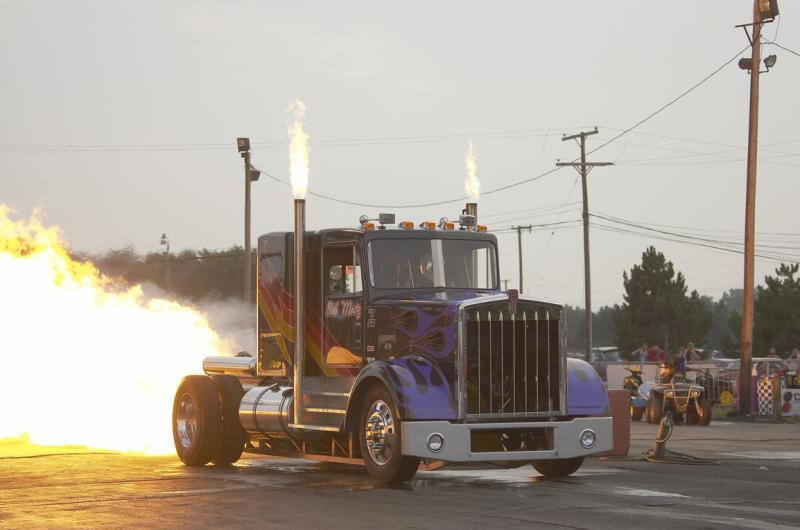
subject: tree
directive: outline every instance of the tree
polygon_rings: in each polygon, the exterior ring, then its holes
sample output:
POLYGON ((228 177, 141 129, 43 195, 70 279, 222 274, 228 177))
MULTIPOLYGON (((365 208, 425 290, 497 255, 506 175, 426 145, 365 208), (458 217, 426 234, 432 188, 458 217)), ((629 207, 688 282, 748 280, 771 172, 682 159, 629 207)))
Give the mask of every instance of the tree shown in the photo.
POLYGON ((770 276, 765 277, 765 286, 757 286, 757 296, 754 302, 754 323, 753 356, 765 355, 770 347, 775 347, 778 352, 784 353, 800 346, 800 278, 796 277, 800 265, 796 264, 782 264, 776 270, 776 277, 770 276))
MULTIPOLYGON (((593 339, 594 346, 611 346, 615 344, 614 318, 614 311, 613 307, 607 306, 602 306, 597 311, 592 313, 593 339)), ((585 312, 583 308, 574 306, 566 305, 565 308, 567 323, 568 339, 568 345, 569 351, 576 352, 584 352, 585 336, 584 324, 585 322, 585 312)))
POLYGON ((672 262, 667 261, 663 253, 650 246, 643 252, 641 265, 634 265, 630 272, 623 272, 623 281, 625 292, 623 305, 615 307, 614 316, 617 346, 623 351, 632 352, 643 342, 662 345, 666 351, 691 341, 699 346, 703 344, 711 327, 712 315, 696 290, 687 295, 686 279, 682 273, 676 273, 672 262))
POLYGON ((703 297, 707 302, 707 306, 712 314, 712 326, 707 343, 708 347, 721 350, 729 357, 733 357, 738 354, 741 328, 741 320, 740 313, 743 302, 743 289, 733 288, 722 294, 721 298, 715 302, 709 298, 703 297))

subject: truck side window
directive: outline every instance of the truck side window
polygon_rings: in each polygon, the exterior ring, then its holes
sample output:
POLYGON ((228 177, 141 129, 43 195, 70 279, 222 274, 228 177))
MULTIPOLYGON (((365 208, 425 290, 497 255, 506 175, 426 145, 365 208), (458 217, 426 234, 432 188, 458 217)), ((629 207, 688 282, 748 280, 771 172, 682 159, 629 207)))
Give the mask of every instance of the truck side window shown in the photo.
POLYGON ((336 246, 325 248, 325 265, 327 273, 327 294, 335 295, 338 294, 356 294, 362 292, 363 288, 362 283, 360 258, 356 246, 336 246))

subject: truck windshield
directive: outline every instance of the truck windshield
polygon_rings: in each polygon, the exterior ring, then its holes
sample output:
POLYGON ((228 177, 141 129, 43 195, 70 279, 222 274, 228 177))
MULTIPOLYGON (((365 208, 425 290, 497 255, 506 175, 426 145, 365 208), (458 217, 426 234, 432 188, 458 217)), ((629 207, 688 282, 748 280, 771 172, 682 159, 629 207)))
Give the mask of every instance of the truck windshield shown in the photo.
POLYGON ((383 239, 371 241, 368 247, 370 280, 372 287, 388 289, 409 289, 434 287, 464 289, 497 289, 498 285, 494 244, 488 241, 457 239, 383 239))

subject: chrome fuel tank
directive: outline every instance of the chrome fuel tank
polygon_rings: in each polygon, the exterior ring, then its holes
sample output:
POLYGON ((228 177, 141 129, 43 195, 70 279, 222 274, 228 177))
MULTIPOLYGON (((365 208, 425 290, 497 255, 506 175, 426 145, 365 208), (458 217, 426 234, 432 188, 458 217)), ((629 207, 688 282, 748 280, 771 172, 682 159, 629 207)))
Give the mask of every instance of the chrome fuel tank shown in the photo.
POLYGON ((271 385, 273 386, 257 386, 247 391, 240 402, 239 411, 239 417, 242 427, 249 433, 255 435, 271 435, 290 434, 289 424, 293 421, 293 387, 287 386, 271 385))

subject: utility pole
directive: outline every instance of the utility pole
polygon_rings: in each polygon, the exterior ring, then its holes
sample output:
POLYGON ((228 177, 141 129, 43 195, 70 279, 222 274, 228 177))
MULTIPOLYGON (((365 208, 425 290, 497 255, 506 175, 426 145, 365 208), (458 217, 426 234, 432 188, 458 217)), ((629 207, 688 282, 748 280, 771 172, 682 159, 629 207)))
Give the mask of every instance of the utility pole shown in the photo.
POLYGON ((576 168, 580 174, 582 180, 583 212, 584 265, 585 287, 585 352, 586 358, 590 364, 593 360, 592 351, 592 320, 591 287, 589 235, 589 220, 587 174, 593 167, 614 165, 610 162, 586 162, 586 137, 598 133, 597 127, 592 131, 584 132, 562 137, 562 141, 580 139, 581 159, 580 163, 574 162, 564 163, 558 162, 556 166, 570 166, 576 168))
POLYGON ((512 226, 511 228, 517 231, 518 239, 518 251, 519 273, 519 294, 523 293, 523 266, 522 245, 522 241, 521 237, 522 233, 522 230, 526 230, 530 233, 532 229, 532 225, 528 225, 526 226, 512 226))
POLYGON ((508 284, 510 280, 506 279, 502 280, 501 280, 504 284, 504 291, 507 291, 508 289, 508 284))
POLYGON ((250 156, 250 145, 249 138, 237 138, 237 147, 240 154, 244 160, 245 180, 244 230, 244 276, 243 299, 248 303, 253 303, 251 281, 251 231, 250 227, 251 211, 251 182, 259 179, 260 172, 252 168, 250 156))
MULTIPOLYGON (((750 59, 741 59, 739 63, 740 68, 750 70, 750 85, 749 120, 747 166, 745 224, 743 305, 742 318, 739 387, 739 414, 748 416, 751 412, 751 379, 753 324, 754 253, 755 233, 755 209, 758 133, 759 83, 761 60, 761 30, 764 23, 771 22, 778 14, 777 2, 773 0, 754 0, 752 24, 744 24, 736 27, 743 27, 750 41, 752 54, 750 59), (752 25, 752 39, 746 29, 752 25)), ((764 61, 767 71, 775 64, 775 56, 770 56, 764 61)))

